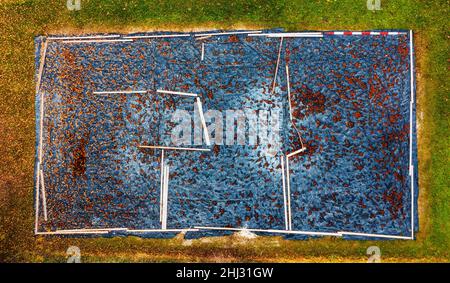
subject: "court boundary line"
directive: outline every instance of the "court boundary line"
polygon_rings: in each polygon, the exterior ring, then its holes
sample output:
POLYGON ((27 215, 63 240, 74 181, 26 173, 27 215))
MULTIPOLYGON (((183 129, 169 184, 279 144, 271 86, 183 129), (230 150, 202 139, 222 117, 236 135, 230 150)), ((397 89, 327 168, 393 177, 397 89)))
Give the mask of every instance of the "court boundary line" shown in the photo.
POLYGON ((101 35, 83 36, 60 36, 62 37, 57 36, 47 37, 48 40, 56 40, 54 41, 63 40, 77 40, 77 39, 81 40, 88 39, 86 40, 93 39, 102 39, 115 38, 119 38, 122 36, 118 35, 111 35, 107 34, 105 35, 101 35))
POLYGON ((204 44, 202 41, 201 50, 201 61, 204 61, 204 57, 205 51, 204 44))
POLYGON ((413 117, 414 95, 414 69, 413 38, 413 34, 412 30, 409 31, 410 53, 410 128, 410 146, 409 167, 411 187, 411 193, 410 191, 411 197, 411 238, 414 239, 415 220, 414 209, 415 196, 414 183, 415 182, 414 178, 414 174, 413 155, 413 117))
POLYGON ((269 233, 292 234, 312 235, 321 236, 334 236, 338 237, 349 236, 357 236, 372 237, 383 238, 400 239, 409 240, 412 238, 407 236, 394 235, 378 234, 362 233, 342 231, 332 232, 315 232, 311 231, 291 230, 267 229, 240 228, 225 227, 203 226, 193 226, 200 230, 208 230, 231 231, 243 231, 258 232, 269 233))
POLYGON ((231 35, 250 34, 258 34, 263 32, 260 30, 248 30, 250 31, 245 31, 227 32, 222 32, 210 33, 206 33, 194 34, 195 37, 205 37, 216 36, 231 35))
POLYGON ((196 228, 200 230, 211 230, 232 231, 244 231, 257 232, 270 233, 291 234, 316 235, 321 236, 336 236, 340 237, 341 235, 340 233, 326 232, 322 232, 300 231, 287 230, 273 229, 264 229, 242 228, 222 227, 204 226, 194 226, 194 228, 196 228))
POLYGON ((292 33, 286 32, 285 33, 281 32, 279 33, 252 33, 247 35, 250 37, 258 37, 275 38, 279 38, 277 37, 284 38, 295 38, 293 37, 301 38, 299 37, 308 38, 312 38, 323 37, 323 33, 321 32, 296 32, 292 33))
POLYGON ((164 182, 162 188, 163 186, 163 209, 162 222, 161 229, 166 230, 167 228, 167 221, 168 201, 168 195, 169 171, 169 167, 168 165, 164 165, 164 182))
POLYGON ((176 150, 195 151, 211 151, 211 149, 207 148, 198 148, 180 147, 161 146, 153 145, 138 145, 139 148, 153 149, 172 150, 176 150))
POLYGON ((204 130, 204 136, 206 145, 209 146, 211 145, 210 141, 209 134, 204 116, 202 103, 200 98, 198 97, 196 97, 196 101, 201 121, 202 126, 204 130))
POLYGON ((283 37, 281 37, 279 47, 277 59, 277 63, 276 64, 274 77, 272 87, 272 89, 270 93, 273 94, 275 90, 276 80, 277 78, 279 65, 280 61, 281 53, 283 42, 283 37))
POLYGON ((150 92, 147 90, 120 90, 118 91, 93 91, 93 94, 142 94, 150 92))
POLYGON ((45 188, 45 185, 43 171, 41 168, 40 173, 41 177, 40 178, 40 183, 41 188, 42 200, 43 207, 44 219, 46 221, 48 221, 47 212, 46 192, 45 188))
POLYGON ((162 205, 163 193, 163 184, 164 180, 163 176, 164 166, 164 149, 162 149, 161 152, 161 165, 160 186, 160 224, 162 224, 162 211, 163 203, 162 205))
POLYGON ((129 39, 144 39, 161 38, 165 38, 184 37, 190 37, 193 35, 189 34, 164 34, 160 35, 127 35, 120 38, 129 39))
POLYGON ((285 158, 283 154, 280 158, 281 160, 282 178, 283 199, 284 212, 285 222, 285 230, 289 230, 288 223, 287 205, 286 186, 285 173, 284 158, 285 158))
POLYGON ((108 42, 106 43, 123 42, 134 42, 134 40, 132 39, 94 39, 90 40, 64 40, 60 42, 68 44, 79 43, 101 43, 108 42))
POLYGON ((182 92, 177 91, 173 91, 167 90, 157 89, 156 91, 157 93, 166 94, 170 94, 183 96, 194 97, 198 97, 198 94, 194 93, 182 92))
MULTIPOLYGON (((41 59, 38 73, 37 78, 36 92, 36 96, 40 96, 40 106, 39 114, 40 112, 39 131, 39 137, 38 160, 36 174, 36 184, 35 191, 36 189, 35 198, 36 196, 35 205, 35 233, 37 233, 39 229, 39 218, 40 194, 41 184, 45 183, 40 179, 44 177, 43 176, 41 168, 42 164, 43 146, 43 130, 44 132, 43 123, 44 107, 45 99, 44 92, 41 92, 41 87, 42 75, 44 71, 45 62, 48 45, 48 41, 44 37, 43 43, 41 43, 41 59)), ((46 204, 47 203, 43 204, 45 208, 44 213, 45 219, 47 222, 47 213, 46 204)))
POLYGON ((36 232, 35 235, 78 235, 101 234, 109 234, 116 231, 120 232, 133 233, 163 233, 184 232, 188 232, 192 231, 194 232, 199 231, 199 229, 191 228, 169 229, 140 229, 118 228, 100 228, 98 229, 74 229, 60 230, 52 231, 36 232))

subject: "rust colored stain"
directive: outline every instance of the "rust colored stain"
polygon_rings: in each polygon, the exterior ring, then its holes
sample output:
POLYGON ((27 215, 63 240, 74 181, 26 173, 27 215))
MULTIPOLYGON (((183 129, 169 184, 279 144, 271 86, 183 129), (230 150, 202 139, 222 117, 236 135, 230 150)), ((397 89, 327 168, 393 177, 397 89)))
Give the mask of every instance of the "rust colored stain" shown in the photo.
POLYGON ((220 152, 220 147, 218 145, 214 145, 213 150, 215 156, 219 156, 218 155, 220 152))
POLYGON ((75 148, 73 152, 72 171, 73 177, 84 176, 86 172, 86 148, 88 137, 82 137, 77 143, 75 148))
POLYGON ((294 108, 293 115, 296 118, 302 119, 308 116, 315 114, 322 113, 325 111, 325 107, 326 97, 320 92, 315 92, 308 88, 304 86, 304 87, 298 89, 294 96, 295 98, 292 103, 294 108), (298 105, 300 101, 302 105, 298 105))
POLYGON ((399 191, 395 188, 391 188, 391 189, 383 194, 383 201, 387 202, 391 205, 388 209, 391 215, 391 218, 395 220, 396 219, 398 218, 400 210, 402 209, 403 205, 403 192, 399 191))
POLYGON ((229 42, 235 42, 233 43, 239 42, 239 40, 238 36, 234 35, 231 35, 229 38, 229 42))

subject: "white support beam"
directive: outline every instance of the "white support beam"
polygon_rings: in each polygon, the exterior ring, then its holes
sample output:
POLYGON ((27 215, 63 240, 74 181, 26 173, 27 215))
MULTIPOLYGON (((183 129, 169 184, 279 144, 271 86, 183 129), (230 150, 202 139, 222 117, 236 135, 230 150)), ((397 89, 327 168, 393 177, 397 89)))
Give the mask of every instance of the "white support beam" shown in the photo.
POLYGON ((163 90, 159 89, 156 91, 157 93, 168 94, 184 96, 194 97, 198 97, 198 94, 193 93, 181 92, 175 91, 163 90))
POLYGON ((212 33, 207 33, 195 34, 195 37, 217 36, 228 35, 248 34, 255 34, 263 32, 261 31, 243 31, 239 32, 230 32, 212 33))
POLYGON ((288 214, 288 229, 291 230, 292 230, 292 226, 291 211, 291 202, 290 183, 290 173, 289 162, 289 158, 290 157, 286 156, 286 164, 287 182, 287 196, 288 214))
POLYGON ((72 36, 54 37, 49 37, 46 39, 51 40, 75 40, 94 39, 101 39, 116 38, 120 38, 120 35, 98 35, 94 36, 72 36))
POLYGON ((405 236, 390 235, 378 234, 360 233, 351 232, 339 231, 341 232, 337 232, 343 236, 345 235, 352 236, 356 236, 373 237, 382 238, 397 239, 401 239, 410 240, 413 238, 405 236))
POLYGON ((280 37, 292 38, 299 37, 323 37, 323 33, 321 32, 298 32, 296 33, 260 33, 256 34, 252 33, 253 34, 248 34, 248 36, 255 37, 259 36, 263 36, 271 38, 280 37))
POLYGON ((284 212, 285 224, 285 229, 289 231, 288 222, 287 205, 286 188, 285 175, 284 156, 280 156, 281 160, 282 178, 283 197, 284 212))
POLYGON ((306 148, 302 148, 300 149, 288 154, 287 155, 288 158, 298 154, 306 150, 306 148))
POLYGON ((414 184, 414 176, 413 153, 413 133, 414 135, 413 129, 414 125, 413 120, 414 94, 414 72, 413 39, 413 33, 411 29, 409 33, 410 47, 410 105, 410 122, 409 133, 410 137, 409 142, 409 166, 411 189, 410 193, 411 195, 411 238, 414 239, 414 225, 415 227, 414 219, 415 215, 414 214, 414 184))
POLYGON ((161 154, 161 167, 160 184, 160 223, 162 223, 163 204, 164 183, 164 149, 162 149, 161 154))
POLYGON ((97 40, 64 40, 60 42, 65 43, 71 44, 76 43, 102 43, 106 42, 110 43, 127 42, 132 42, 135 40, 129 39, 99 39, 97 40))
POLYGON ((276 82, 278 71, 280 59, 282 47, 283 41, 283 37, 281 37, 280 42, 278 54, 276 66, 275 71, 272 87, 271 94, 273 94, 275 89, 276 82))
POLYGON ((188 232, 193 231, 191 232, 199 231, 199 229, 195 229, 188 228, 184 229, 129 229, 128 232, 133 233, 140 233, 157 232, 188 232))
POLYGON ((189 37, 192 35, 190 34, 168 34, 164 35, 133 35, 125 36, 122 38, 127 39, 143 39, 160 38, 165 38, 184 37, 189 37))
POLYGON ((193 148, 179 147, 161 146, 151 146, 139 145, 138 147, 140 148, 155 149, 175 150, 195 151, 210 151, 210 149, 208 148, 193 148))
POLYGON ((41 190, 42 196, 43 210, 44 216, 44 220, 47 221, 48 221, 47 212, 47 207, 46 194, 44 178, 43 171, 41 168, 40 173, 41 190))
POLYGON ((218 227, 212 227, 196 226, 193 228, 196 228, 202 230, 213 230, 234 231, 240 231, 261 232, 271 233, 290 234, 298 234, 302 235, 321 236, 336 236, 338 237, 343 236, 339 233, 320 232, 300 231, 288 231, 284 230, 268 229, 254 229, 240 228, 218 227))
POLYGON ((39 223, 39 214, 40 196, 40 166, 38 162, 37 171, 37 176, 35 192, 35 226, 34 231, 36 235, 38 233, 39 223))
POLYGON ((134 90, 128 91, 124 90, 120 91, 120 90, 118 91, 94 91, 93 94, 136 94, 138 93, 141 94, 149 92, 146 90, 134 90))
POLYGON ((204 116, 203 109, 201 101, 199 97, 197 97, 196 100, 198 108, 200 119, 201 119, 201 123, 203 128, 204 136, 206 145, 211 145, 209 135, 207 128, 206 123, 204 116))
POLYGON ((167 229, 167 221, 168 201, 168 195, 169 171, 169 166, 164 165, 164 183, 163 202, 163 211, 162 224, 162 228, 163 230, 167 229))
POLYGON ((204 47, 204 43, 202 43, 201 48, 201 61, 205 60, 204 59, 204 54, 205 50, 204 47))

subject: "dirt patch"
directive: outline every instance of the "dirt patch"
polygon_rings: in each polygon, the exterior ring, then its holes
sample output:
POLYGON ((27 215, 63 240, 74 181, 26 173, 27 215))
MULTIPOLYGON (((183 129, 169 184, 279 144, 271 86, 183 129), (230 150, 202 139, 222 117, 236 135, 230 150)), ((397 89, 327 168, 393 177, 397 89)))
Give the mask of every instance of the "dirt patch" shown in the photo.
POLYGON ((429 60, 427 52, 427 41, 421 33, 416 33, 414 36, 415 43, 416 77, 416 109, 417 129, 418 151, 419 187, 418 212, 419 214, 419 231, 416 236, 420 240, 424 240, 429 233, 431 227, 429 219, 430 215, 430 202, 429 204, 430 190, 431 174, 430 170, 431 166, 431 155, 430 148, 431 142, 430 131, 426 129, 431 129, 432 116, 430 102, 426 98, 426 86, 427 82, 423 75, 422 67, 427 66, 427 61, 429 60))
POLYGON ((73 152, 73 161, 71 165, 72 167, 73 177, 84 176, 86 171, 86 146, 88 142, 89 138, 89 134, 88 136, 84 137, 81 138, 77 141, 76 146, 73 152))

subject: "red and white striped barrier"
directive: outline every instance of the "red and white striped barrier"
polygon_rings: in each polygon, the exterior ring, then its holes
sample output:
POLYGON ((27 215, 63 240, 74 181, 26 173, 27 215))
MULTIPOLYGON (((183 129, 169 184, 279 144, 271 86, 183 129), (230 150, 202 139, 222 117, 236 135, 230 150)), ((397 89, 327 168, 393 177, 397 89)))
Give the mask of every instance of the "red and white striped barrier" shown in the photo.
POLYGON ((406 32, 391 32, 383 31, 379 32, 369 31, 330 31, 328 32, 324 32, 325 35, 353 35, 366 36, 375 35, 379 36, 379 35, 383 36, 394 35, 399 35, 406 34, 406 32))

